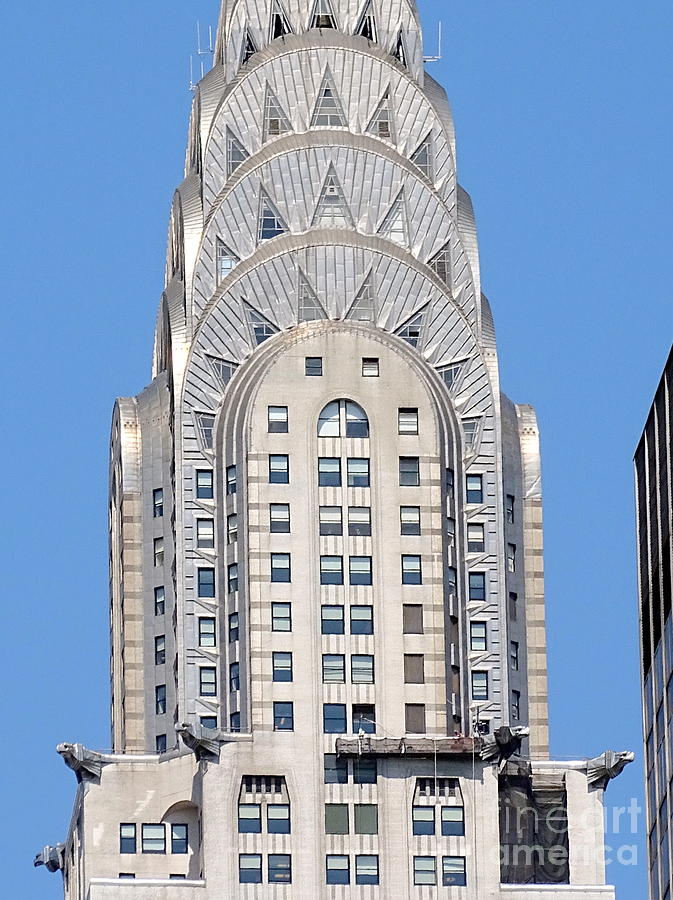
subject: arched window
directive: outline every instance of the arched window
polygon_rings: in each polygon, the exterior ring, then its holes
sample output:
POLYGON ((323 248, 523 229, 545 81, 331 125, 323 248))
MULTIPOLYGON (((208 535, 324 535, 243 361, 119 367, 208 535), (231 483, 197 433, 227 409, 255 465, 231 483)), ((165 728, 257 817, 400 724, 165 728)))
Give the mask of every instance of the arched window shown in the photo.
POLYGON ((367 416, 362 407, 352 401, 346 400, 339 400, 328 403, 321 411, 318 422, 318 437, 340 437, 344 435, 351 438, 369 438, 369 424, 367 416))

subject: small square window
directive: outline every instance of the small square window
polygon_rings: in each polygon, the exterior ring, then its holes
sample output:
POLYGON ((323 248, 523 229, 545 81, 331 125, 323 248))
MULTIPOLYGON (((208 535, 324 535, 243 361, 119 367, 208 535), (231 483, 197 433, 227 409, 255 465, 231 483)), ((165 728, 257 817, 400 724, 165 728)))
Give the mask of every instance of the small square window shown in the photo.
POLYGON ((321 585, 343 585, 343 558, 340 556, 320 556, 320 581, 321 585))
POLYGON ((155 637, 154 646, 155 665, 164 665, 166 661, 166 640, 165 635, 162 635, 155 637))
POLYGON ((349 559, 349 581, 350 585, 363 585, 368 586, 372 584, 372 558, 367 556, 351 556, 349 559))
POLYGON ((318 482, 320 487, 341 487, 341 460, 338 458, 319 458, 318 463, 318 482))
POLYGON ((163 517, 163 489, 160 488, 153 491, 153 518, 163 517))
POLYGON ((329 734, 341 734, 346 733, 347 728, 346 721, 346 708, 345 704, 329 704, 323 704, 323 723, 324 733, 329 734))
POLYGON ((289 884, 292 882, 291 863, 291 856, 288 854, 272 854, 268 855, 268 883, 275 883, 289 884))
POLYGON ((474 671, 471 673, 472 695, 472 699, 476 701, 481 701, 488 700, 489 696, 488 671, 474 671))
POLYGON ((414 885, 436 885, 436 861, 435 857, 429 857, 415 856, 413 860, 414 868, 414 885))
POLYGON ((514 573, 516 570, 516 556, 517 550, 516 545, 509 543, 507 546, 507 568, 509 572, 514 573))
POLYGON ((288 804, 267 804, 267 830, 269 834, 287 834, 291 833, 290 813, 290 808, 288 804))
POLYGON ((216 621, 214 617, 201 617, 198 619, 199 633, 199 646, 211 648, 216 646, 216 621))
POLYGON ((349 834, 349 810, 347 804, 335 804, 327 803, 325 806, 325 834, 349 834))
POLYGON ((510 664, 513 671, 519 671, 519 641, 510 641, 510 664))
POLYGON ((153 550, 154 566, 157 567, 164 565, 164 537, 159 537, 154 539, 153 544, 153 550))
POLYGON ((289 457, 286 455, 276 455, 269 455, 269 483, 276 484, 289 484, 289 457))
POLYGON ((167 704, 166 695, 166 684, 155 686, 155 713, 158 715, 162 715, 166 713, 167 704))
POLYGON ((506 496, 505 504, 506 522, 509 524, 513 524, 515 520, 515 499, 514 495, 508 494, 506 496))
POLYGON ((466 861, 465 857, 450 856, 442 857, 442 882, 443 886, 467 886, 466 873, 466 861))
POLYGON ((200 724, 203 729, 212 730, 217 730, 218 726, 218 721, 216 716, 200 716, 200 724))
POLYGON ((166 753, 167 748, 167 734, 160 734, 156 736, 155 744, 156 752, 158 754, 166 753))
POLYGON ((291 603, 272 603, 272 631, 277 632, 292 632, 291 603))
POLYGON ((377 780, 377 761, 375 757, 357 757, 353 763, 353 784, 376 784, 377 780))
POLYGON ((135 824, 120 824, 120 854, 136 854, 136 828, 135 824))
POLYGON ((342 654, 323 654, 322 659, 322 677, 323 683, 345 683, 345 656, 342 654))
POLYGON ((196 495, 197 499, 202 499, 213 500, 213 474, 212 470, 196 470, 196 495))
POLYGON ((420 466, 418 457, 399 457, 399 482, 401 486, 420 486, 420 466))
POLYGON ((354 832, 357 834, 378 834, 378 806, 375 804, 355 804, 354 809, 354 832))
POLYGON ((200 696, 217 696, 216 669, 213 667, 202 667, 199 669, 200 685, 200 696))
POLYGON ((371 536, 371 511, 370 507, 349 507, 348 512, 348 532, 349 536, 371 536))
POLYGON ((273 682, 293 682, 293 661, 291 652, 273 652, 272 657, 273 682))
POLYGON ((350 606, 350 630, 352 635, 370 635, 374 633, 373 614, 373 607, 368 605, 363 605, 359 606, 350 606))
POLYGON ((321 536, 342 535, 343 531, 342 522, 342 509, 338 506, 320 506, 319 511, 319 532, 321 536))
POLYGON ((361 885, 379 885, 379 859, 377 855, 355 855, 356 884, 361 885))
POLYGON ((162 824, 142 824, 142 854, 164 854, 166 850, 165 826, 162 824))
POLYGON ((467 503, 472 503, 479 504, 483 502, 483 479, 481 474, 475 475, 466 475, 466 497, 467 503))
POLYGON ((268 406, 268 433, 288 433, 288 407, 284 406, 268 406))
POLYGON ((403 555, 401 559, 402 561, 402 584, 409 585, 418 585, 422 584, 422 578, 421 557, 418 555, 403 555))
POLYGON ((486 598, 486 577, 485 573, 475 572, 471 572, 469 575, 469 601, 484 601, 486 598))
POLYGON ((404 654, 404 681, 408 684, 421 684, 425 683, 424 662, 424 654, 404 654))
POLYGON ((470 649, 473 651, 478 651, 482 652, 487 650, 487 622, 470 622, 470 649))
POLYGON ((237 542, 237 514, 233 513, 235 514, 230 514, 227 518, 227 543, 230 544, 237 542))
POLYGON ((272 553, 270 556, 271 570, 271 583, 291 583, 291 563, 290 554, 286 553, 272 553))
POLYGON ((323 361, 321 357, 305 357, 305 376, 323 376, 323 361))
POLYGON ((231 644, 239 640, 239 614, 236 612, 229 615, 228 620, 228 639, 231 644))
POLYGON ((353 704, 352 711, 352 733, 357 734, 361 731, 366 734, 376 734, 376 716, 375 707, 370 704, 353 704))
POLYGON ((413 734, 424 734, 426 731, 426 709, 424 704, 405 704, 405 732, 413 734))
POLYGON ((270 522, 270 533, 290 533, 291 528, 290 521, 290 508, 289 504, 270 504, 269 510, 270 522))
POLYGON ((351 679, 352 683, 370 684, 374 683, 374 655, 353 654, 351 657, 351 679))
POLYGON ((294 723, 293 702, 273 702, 274 731, 294 731, 294 723))
POLYGON ((414 506, 404 506, 400 508, 400 526, 402 535, 421 535, 420 514, 420 507, 414 506))
POLYGON ((199 568, 197 575, 197 589, 199 598, 206 598, 210 599, 215 597, 215 572, 214 568, 199 568))
POLYGON ((344 607, 340 605, 323 605, 321 608, 321 634, 336 634, 340 635, 344 634, 344 607))
POLYGON ((187 824, 176 824, 171 824, 171 852, 174 854, 186 854, 188 851, 188 828, 187 824))
POLYGON ((443 836, 463 836, 465 833, 464 810, 463 806, 443 806, 441 809, 441 832, 443 836))
POLYGON ((418 408, 400 408, 398 411, 398 433, 401 435, 418 435, 418 408))
POLYGON ((348 762, 346 758, 332 754, 324 754, 324 782, 327 784, 348 784, 348 762))
POLYGON ((229 689, 232 693, 240 690, 240 666, 238 662, 232 662, 229 667, 229 689))
POLYGON ((435 806, 414 806, 412 809, 412 823, 414 835, 435 835, 435 806))
POLYGON ((350 487, 370 487, 370 463, 369 459, 359 458, 349 458, 347 461, 347 485, 350 487))
POLYGON ((235 465, 231 465, 226 468, 226 495, 232 495, 237 492, 237 471, 235 465))
POLYGON ((227 571, 227 577, 228 593, 234 593, 238 591, 239 584, 238 579, 238 563, 233 563, 228 566, 227 571))
POLYGON ((403 634, 424 634, 423 609, 421 604, 403 604, 403 634))
POLYGON ((350 866, 349 857, 345 855, 328 855, 326 858, 326 883, 332 885, 350 885, 350 866))
POLYGON ((197 519, 196 523, 197 545, 197 549, 214 549, 214 519, 197 519))
POLYGON ((483 552, 485 548, 485 543, 484 528, 483 524, 478 524, 472 523, 467 525, 468 552, 483 552))
POLYGON ((362 377, 379 377, 379 358, 362 358, 362 377))
POLYGON ((262 884, 262 858, 260 854, 239 854, 239 883, 244 884, 262 884))
POLYGON ((154 603, 155 615, 159 616, 165 614, 165 590, 164 586, 154 587, 154 603))

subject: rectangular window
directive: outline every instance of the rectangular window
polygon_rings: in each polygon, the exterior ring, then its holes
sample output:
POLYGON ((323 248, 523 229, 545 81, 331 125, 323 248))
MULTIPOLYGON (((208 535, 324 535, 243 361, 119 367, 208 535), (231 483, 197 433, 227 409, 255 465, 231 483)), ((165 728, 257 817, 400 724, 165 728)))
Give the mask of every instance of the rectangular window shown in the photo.
POLYGON ((455 500, 455 477, 454 470, 450 468, 446 468, 446 483, 447 499, 450 504, 453 504, 455 500))
POLYGON ((342 522, 342 511, 341 507, 335 506, 319 506, 319 532, 321 536, 342 535, 343 531, 342 522))
POLYGON ((323 375, 323 360, 319 357, 305 357, 305 375, 314 377, 323 375))
POLYGON ((402 535, 421 535, 420 516, 420 507, 414 506, 404 506, 400 508, 400 526, 402 535))
POLYGON ((237 471, 235 465, 231 465, 226 468, 226 495, 232 495, 237 492, 237 471))
POLYGON ((267 830, 269 834, 287 834, 291 833, 290 816, 290 808, 288 804, 267 804, 267 830))
POLYGON ((518 597, 517 593, 513 592, 509 592, 508 598, 509 604, 509 615, 512 621, 517 621, 518 603, 518 597))
POLYGON ((163 489, 160 488, 153 491, 153 518, 163 517, 163 489))
POLYGON ((399 482, 401 486, 420 486, 420 466, 418 457, 399 457, 399 482))
POLYGON ((468 524, 467 528, 468 548, 468 552, 483 552, 485 548, 484 526, 481 524, 468 524))
POLYGON ((155 638, 155 665, 164 665, 166 661, 166 642, 165 635, 161 635, 156 637, 155 638))
POLYGON ((376 716, 375 707, 371 704, 353 704, 352 711, 352 733, 357 734, 361 731, 366 734, 376 734, 376 716))
POLYGON ((350 487, 370 487, 370 463, 369 459, 361 458, 349 458, 347 461, 347 485, 350 487))
POLYGON ((339 757, 335 754, 324 754, 324 782, 327 784, 348 784, 348 761, 343 757, 339 757))
POLYGON ((457 596, 457 571, 455 567, 448 566, 446 570, 446 581, 448 594, 451 596, 457 596))
POLYGON ((339 605, 325 605, 321 607, 321 630, 322 634, 344 634, 344 607, 339 605))
POLYGON ((273 702, 273 709, 274 731, 293 731, 294 727, 293 702, 273 702))
POLYGON ((154 603, 155 615, 159 616, 165 614, 165 590, 164 586, 154 587, 154 603))
POLYGON ((409 434, 410 435, 418 435, 418 408, 398 408, 398 433, 401 435, 409 434))
POLYGON ((237 542, 237 515, 236 513, 228 515, 227 520, 227 543, 230 544, 237 542))
POLYGON ((292 632, 291 603, 272 603, 272 631, 277 632, 292 632))
POLYGON ((424 634, 423 609, 421 604, 403 604, 403 634, 424 634))
POLYGON ((329 803, 325 805, 325 834, 349 834, 349 813, 347 804, 333 804, 329 803))
POLYGON ((352 635, 370 635, 374 633, 373 616, 373 606, 350 606, 350 631, 352 635))
POLYGON ((216 671, 215 667, 202 667, 199 669, 200 687, 200 696, 217 696, 216 671))
POLYGON ((268 406, 268 433, 288 433, 288 406, 268 406))
POLYGON ((436 861, 435 857, 418 856, 414 856, 413 862, 414 878, 414 885, 436 885, 436 861))
POLYGON ((485 573, 475 572, 469 572, 469 601, 484 601, 486 598, 486 577, 485 573))
POLYGON ((515 496, 507 493, 505 502, 506 522, 510 524, 513 524, 515 520, 515 515, 514 511, 515 505, 515 496))
POLYGON ((197 589, 199 598, 215 598, 215 568, 199 568, 197 575, 197 589))
POLYGON ((289 484, 289 457, 286 455, 276 455, 269 455, 268 461, 269 465, 269 483, 276 484, 289 484))
POLYGON ((233 593, 237 591, 239 586, 238 581, 238 563, 233 563, 228 566, 227 573, 227 583, 228 593, 233 593))
POLYGON ((269 510, 270 522, 270 533, 290 533, 291 528, 290 523, 290 508, 289 504, 270 504, 269 510))
POLYGON ((510 660, 511 668, 515 671, 519 671, 519 641, 510 641, 510 660))
POLYGON ((509 543, 507 545, 507 568, 509 572, 514 573, 516 570, 516 552, 517 550, 516 545, 509 543))
POLYGON ((293 682, 293 660, 291 652, 273 652, 272 657, 273 682, 293 682))
POLYGON ((355 654, 351 656, 351 679, 352 683, 360 683, 367 684, 374 683, 374 655, 369 655, 355 654))
POLYGON ((404 681, 408 684, 421 684, 425 683, 424 670, 424 655, 420 654, 404 654, 404 681))
POLYGON ((331 458, 321 457, 318 461, 318 482, 320 487, 341 487, 341 460, 338 458, 331 458))
POLYGON ((474 671, 471 673, 472 693, 472 699, 476 701, 488 700, 489 696, 488 672, 484 671, 474 671))
POLYGON ((455 546, 455 535, 456 525, 454 517, 447 517, 446 524, 447 537, 449 546, 455 546))
POLYGON ((239 640, 239 613, 231 613, 228 618, 228 639, 231 644, 239 640))
POLYGON ((136 828, 135 824, 120 824, 120 854, 136 854, 136 828))
POLYGON ((346 855, 327 855, 326 860, 326 883, 330 885, 350 885, 350 870, 349 857, 346 855))
POLYGON ((158 715, 162 715, 166 713, 166 684, 155 686, 155 713, 158 715))
POLYGON ((288 884, 292 883, 291 862, 291 856, 288 854, 281 854, 273 853, 268 855, 268 883, 277 883, 288 884))
POLYGON ((239 854, 239 883, 244 884, 262 884, 262 858, 260 854, 239 854))
POLYGON ((424 704, 405 704, 405 732, 413 734, 424 734, 426 731, 426 709, 424 704))
POLYGON ((354 830, 356 834, 378 834, 378 806, 375 804, 355 804, 354 809, 354 830))
POLYGON ((342 654, 323 654, 322 659, 322 677, 323 683, 345 683, 345 656, 342 654))
POLYGON ((212 648, 216 646, 216 630, 215 632, 216 621, 214 617, 200 617, 198 621, 199 629, 199 646, 212 648))
POLYGON ((291 583, 291 567, 290 554, 284 553, 273 553, 270 555, 271 577, 271 583, 291 583))
POLYGON ((155 741, 155 745, 156 753, 160 754, 166 752, 167 748, 167 734, 157 734, 155 741))
POLYGON ((349 507, 348 512, 348 532, 349 536, 371 536, 371 511, 369 507, 349 507))
POLYGON ((475 475, 466 475, 466 499, 467 503, 483 503, 483 479, 481 474, 477 474, 475 475))
POLYGON ((213 499, 213 474, 212 470, 196 470, 196 495, 197 499, 213 499))
POLYGON ((470 649, 473 651, 485 651, 488 649, 487 644, 487 622, 470 622, 470 649))
POLYGON ((229 721, 229 730, 234 733, 239 733, 241 730, 241 713, 237 711, 230 714, 229 721))
POLYGON ((355 855, 356 884, 361 885, 379 885, 379 859, 377 855, 355 855))
POLYGON ((217 730, 218 726, 217 716, 200 716, 200 724, 202 728, 206 729, 210 729, 217 730))
POLYGON ((188 828, 187 824, 176 824, 171 824, 171 852, 174 854, 186 854, 188 851, 188 828))
POLYGON ((441 832, 443 836, 463 836, 465 833, 464 808, 461 806, 443 806, 441 809, 441 832))
POLYGON ((511 703, 512 707, 512 719, 517 722, 520 718, 520 700, 521 698, 520 691, 516 690, 512 690, 512 699, 511 703))
POLYGON ((421 556, 417 555, 402 555, 401 561, 402 565, 402 584, 409 585, 418 585, 422 584, 421 556))
POLYGON ((339 734, 346 733, 347 728, 346 721, 346 708, 345 704, 329 704, 323 704, 323 723, 324 733, 329 734, 339 734))
POLYGON ((442 858, 442 882, 443 886, 467 886, 466 871, 466 861, 465 857, 447 856, 442 858))
POLYGON ((372 585, 372 558, 365 556, 351 556, 349 559, 349 581, 350 585, 372 585))
POLYGON ((214 519, 197 519, 196 523, 197 543, 197 549, 214 549, 214 519))
POLYGON ((375 757, 359 757, 353 761, 353 784, 376 784, 377 780, 377 761, 375 757))
POLYGON ((340 556, 320 556, 320 581, 321 585, 343 585, 343 558, 340 556))
POLYGON ((234 692, 240 690, 240 666, 238 662, 232 662, 229 667, 229 688, 231 692, 234 692))
POLYGON ((362 377, 379 377, 379 358, 362 358, 362 377))
POLYGON ((435 806, 412 806, 412 826, 414 835, 435 835, 435 806))
POLYGON ((161 824, 142 824, 142 854, 165 854, 166 850, 165 825, 161 824))
POLYGON ((154 566, 157 567, 164 565, 164 537, 159 537, 154 539, 153 544, 153 552, 154 566))

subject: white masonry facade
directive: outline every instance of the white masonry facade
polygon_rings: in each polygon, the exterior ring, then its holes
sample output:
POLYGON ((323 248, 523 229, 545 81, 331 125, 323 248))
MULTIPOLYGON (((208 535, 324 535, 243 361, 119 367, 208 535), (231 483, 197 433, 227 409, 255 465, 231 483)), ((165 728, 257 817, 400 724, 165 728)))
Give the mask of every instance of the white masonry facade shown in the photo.
POLYGON ((151 384, 138 397, 118 400, 113 414, 109 504, 112 753, 99 753, 71 743, 58 748, 80 783, 66 842, 44 849, 35 862, 63 872, 67 900, 224 900, 228 898, 499 898, 614 897, 605 883, 602 844, 602 790, 629 758, 623 754, 563 763, 549 761, 539 442, 535 413, 501 394, 493 320, 481 287, 476 232, 470 199, 457 180, 454 127, 444 90, 425 72, 418 10, 412 0, 224 0, 213 67, 195 90, 184 179, 171 210, 165 285, 157 321, 151 384))

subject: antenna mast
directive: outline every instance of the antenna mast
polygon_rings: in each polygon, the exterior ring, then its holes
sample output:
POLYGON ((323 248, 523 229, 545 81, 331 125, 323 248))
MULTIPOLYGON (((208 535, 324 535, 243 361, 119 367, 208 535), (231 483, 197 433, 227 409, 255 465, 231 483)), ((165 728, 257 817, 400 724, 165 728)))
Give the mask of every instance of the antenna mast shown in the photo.
POLYGON ((438 51, 437 55, 423 57, 424 62, 434 62, 442 60, 442 23, 441 19, 438 23, 438 51))
MULTIPOLYGON (((196 25, 197 37, 197 45, 196 56, 200 71, 199 81, 206 75, 206 62, 203 57, 210 56, 212 65, 212 57, 214 53, 213 30, 211 25, 208 26, 208 44, 205 48, 202 43, 200 22, 198 20, 196 25)), ((194 92, 198 83, 194 81, 194 54, 190 54, 190 73, 189 90, 194 92)))

